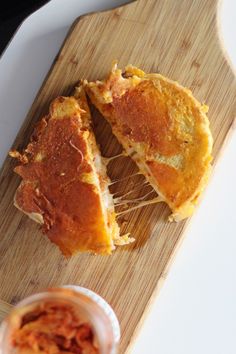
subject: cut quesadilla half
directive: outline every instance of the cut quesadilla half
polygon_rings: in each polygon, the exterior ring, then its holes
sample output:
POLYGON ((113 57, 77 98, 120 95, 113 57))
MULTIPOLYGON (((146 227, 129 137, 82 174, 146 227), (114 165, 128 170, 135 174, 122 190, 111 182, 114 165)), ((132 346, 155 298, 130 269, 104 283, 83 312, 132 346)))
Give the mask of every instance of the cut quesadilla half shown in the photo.
POLYGON ((134 161, 163 201, 167 203, 172 211, 172 215, 168 219, 178 221, 191 215, 200 196, 207 182, 211 167, 212 137, 209 127, 209 123, 206 113, 208 109, 206 105, 201 105, 193 96, 191 91, 159 74, 148 74, 133 66, 128 66, 123 73, 115 63, 109 76, 104 81, 84 82, 85 89, 91 101, 107 120, 110 124, 113 132, 127 153, 134 161))
POLYGON ((15 206, 34 220, 42 225, 43 231, 53 243, 59 246, 63 254, 69 256, 81 251, 88 251, 100 254, 110 254, 117 244, 125 244, 131 241, 128 236, 120 237, 119 232, 119 227, 116 221, 113 200, 108 188, 109 180, 106 173, 106 167, 103 161, 91 127, 91 118, 84 90, 80 87, 76 92, 74 97, 58 97, 50 105, 49 114, 40 121, 31 137, 31 141, 23 152, 11 151, 10 155, 18 159, 20 163, 14 170, 23 179, 15 194, 15 206))

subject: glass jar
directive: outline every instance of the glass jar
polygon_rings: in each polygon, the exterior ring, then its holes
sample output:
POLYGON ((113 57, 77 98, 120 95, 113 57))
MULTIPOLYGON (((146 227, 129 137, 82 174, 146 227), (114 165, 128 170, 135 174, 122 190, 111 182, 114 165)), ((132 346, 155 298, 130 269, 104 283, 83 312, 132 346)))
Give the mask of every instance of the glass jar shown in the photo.
POLYGON ((120 336, 120 327, 116 316, 112 309, 105 300, 95 293, 88 289, 77 286, 64 286, 66 287, 52 289, 30 296, 19 302, 13 309, 9 315, 5 318, 0 327, 0 354, 15 354, 18 352, 16 347, 12 346, 12 333, 20 326, 21 320, 27 313, 31 312, 43 304, 54 303, 59 306, 67 305, 74 309, 80 318, 82 318, 84 323, 88 323, 90 325, 94 335, 99 354, 116 354, 120 336))

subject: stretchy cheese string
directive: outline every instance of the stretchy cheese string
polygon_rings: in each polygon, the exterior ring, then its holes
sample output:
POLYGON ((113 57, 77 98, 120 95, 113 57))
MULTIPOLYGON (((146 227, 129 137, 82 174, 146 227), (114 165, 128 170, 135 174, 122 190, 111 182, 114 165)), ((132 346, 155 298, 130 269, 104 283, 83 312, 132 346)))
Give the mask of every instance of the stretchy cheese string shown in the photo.
POLYGON ((163 198, 162 198, 159 196, 156 197, 156 198, 146 201, 144 201, 135 206, 120 212, 119 212, 115 214, 119 217, 121 215, 125 214, 129 212, 137 209, 144 206, 153 204, 161 202, 163 202, 163 198))
MULTIPOLYGON (((128 156, 125 151, 123 151, 119 154, 115 155, 111 157, 102 157, 102 159, 105 165, 108 165, 110 161, 111 161, 120 157, 126 157, 128 156)), ((113 181, 108 184, 109 186, 120 182, 130 178, 131 177, 142 174, 139 172, 136 173, 128 176, 127 176, 123 178, 118 179, 113 181)))
POLYGON ((109 186, 123 181, 128 179, 137 175, 139 175, 142 173, 138 172, 131 175, 127 176, 126 177, 115 180, 109 183, 109 186))
POLYGON ((153 193, 153 190, 150 191, 143 196, 138 198, 130 199, 123 199, 123 195, 122 197, 115 198, 114 200, 115 206, 126 205, 124 204, 135 203, 139 203, 137 202, 142 201, 151 194, 153 193))
MULTIPOLYGON (((124 197, 126 197, 132 193, 141 189, 141 187, 151 186, 148 181, 145 181, 138 184, 130 191, 119 197, 114 198, 114 201, 115 207, 119 207, 119 206, 137 203, 139 203, 139 204, 122 211, 116 213, 117 218, 118 217, 129 212, 137 209, 144 206, 153 204, 164 201, 162 200, 164 199, 159 196, 150 200, 143 200, 146 198, 155 191, 153 189, 141 197, 132 199, 124 199, 124 197)), ((113 181, 109 183, 109 186, 113 185, 117 183, 121 182, 138 175, 142 175, 143 174, 139 171, 133 174, 113 181)), ((110 161, 120 157, 127 157, 127 155, 123 150, 123 152, 117 155, 108 158, 104 157, 103 158, 104 164, 108 165, 110 161)), ((117 194, 121 192, 118 192, 113 195, 113 197, 117 194)))
POLYGON ((147 187, 151 186, 148 181, 144 181, 144 183, 142 180, 142 182, 135 185, 135 188, 131 189, 131 190, 124 194, 119 197, 116 197, 117 194, 120 194, 120 191, 117 192, 113 194, 113 196, 116 200, 116 198, 121 198, 126 197, 131 194, 135 192, 136 192, 140 191, 141 187, 147 187))
POLYGON ((127 157, 127 154, 123 151, 122 153, 115 155, 111 157, 102 157, 102 159, 105 165, 108 165, 110 161, 111 161, 120 157, 127 157))

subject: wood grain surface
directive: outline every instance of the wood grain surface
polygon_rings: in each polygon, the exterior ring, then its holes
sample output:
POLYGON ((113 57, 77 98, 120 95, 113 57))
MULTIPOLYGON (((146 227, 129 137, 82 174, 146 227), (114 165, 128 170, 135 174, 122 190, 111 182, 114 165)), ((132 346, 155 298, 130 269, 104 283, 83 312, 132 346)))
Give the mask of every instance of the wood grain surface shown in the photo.
POLYGON ((13 306, 10 304, 0 299, 0 321, 5 318, 5 317, 10 311, 13 306))
MULTIPOLYGON (((209 115, 214 141, 213 155, 215 163, 225 139, 231 129, 236 110, 236 80, 223 51, 219 36, 216 0, 140 0, 110 11, 83 16, 74 23, 37 96, 14 143, 14 148, 22 148, 27 143, 35 122, 48 110, 49 102, 58 95, 66 95, 70 93, 78 80, 84 78, 91 80, 102 78, 108 73, 113 59, 118 59, 120 68, 130 63, 150 72, 159 72, 190 88, 199 100, 210 105, 209 115)), ((58 286, 66 284, 76 284, 90 288, 100 294, 112 305, 120 321, 122 334, 120 349, 120 353, 128 353, 149 305, 167 274, 168 267, 182 238, 187 222, 173 223, 166 222, 170 212, 164 204, 148 206, 125 215, 119 220, 123 231, 129 231, 136 238, 136 242, 129 246, 117 249, 112 256, 108 257, 80 254, 70 259, 64 258, 59 251, 40 231, 39 226, 18 211, 13 205, 13 197, 20 180, 12 171, 16 162, 7 157, 1 172, 0 187, 0 215, 1 219, 0 232, 1 237, 0 252, 0 298, 12 304, 26 296, 50 286, 58 286)), ((111 133, 109 128, 100 115, 93 109, 95 128, 102 151, 105 156, 111 156, 122 149, 111 133)), ((128 158, 112 161, 109 169, 112 178, 121 178, 136 171, 133 162, 128 158)), ((126 190, 139 181, 139 176, 113 187, 117 190, 122 189, 126 190)))

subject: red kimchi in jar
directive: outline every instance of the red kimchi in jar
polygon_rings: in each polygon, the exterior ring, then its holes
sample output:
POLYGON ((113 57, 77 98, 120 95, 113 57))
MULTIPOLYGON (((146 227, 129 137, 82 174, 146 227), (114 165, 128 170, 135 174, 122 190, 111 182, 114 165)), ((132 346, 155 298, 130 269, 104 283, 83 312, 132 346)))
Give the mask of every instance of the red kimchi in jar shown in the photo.
MULTIPOLYGON (((93 298, 84 293, 67 288, 60 288, 49 290, 29 297, 19 303, 2 323, 0 331, 0 353, 3 354, 105 354, 116 354, 117 340, 114 330, 113 324, 106 311, 96 300, 96 294, 91 292, 95 297, 93 298)), ((99 297, 102 301, 106 302, 99 297)))

